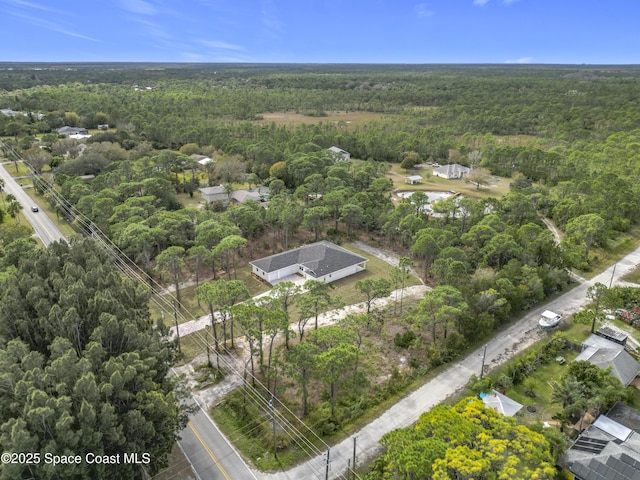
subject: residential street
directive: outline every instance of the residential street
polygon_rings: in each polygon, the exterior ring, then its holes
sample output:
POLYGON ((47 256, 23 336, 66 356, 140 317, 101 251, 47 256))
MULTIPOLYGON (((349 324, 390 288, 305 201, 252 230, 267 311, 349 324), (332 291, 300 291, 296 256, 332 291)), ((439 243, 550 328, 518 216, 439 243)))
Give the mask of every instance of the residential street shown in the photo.
MULTIPOLYGON (((5 166, 0 162, 0 177, 5 181, 5 191, 14 195, 23 207, 22 213, 32 226, 35 232, 37 237, 41 239, 42 243, 46 246, 55 241, 64 240, 64 237, 55 225, 43 211, 37 212, 32 212, 31 207, 37 204, 32 201, 28 194, 24 192, 22 187, 7 171, 5 166)), ((13 163, 9 162, 5 165, 9 168, 13 168, 13 163)))
POLYGON ((242 460, 232 446, 218 429, 205 411, 201 409, 192 416, 188 425, 180 434, 181 438, 180 445, 200 480, 215 479, 233 480, 237 479, 256 480, 255 476, 249 468, 242 460))

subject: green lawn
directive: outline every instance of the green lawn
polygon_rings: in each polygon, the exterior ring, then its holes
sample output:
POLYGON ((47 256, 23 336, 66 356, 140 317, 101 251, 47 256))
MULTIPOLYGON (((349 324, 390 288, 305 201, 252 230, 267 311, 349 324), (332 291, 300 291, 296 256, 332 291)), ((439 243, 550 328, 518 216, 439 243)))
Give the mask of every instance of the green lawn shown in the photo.
MULTIPOLYGON (((362 302, 366 299, 359 293, 355 287, 356 282, 370 278, 373 279, 390 278, 390 272, 392 268, 388 263, 357 248, 350 245, 342 245, 342 247, 370 260, 366 263, 366 270, 353 275, 331 283, 331 287, 335 287, 331 292, 340 296, 345 304, 348 305, 362 302)), ((406 282, 405 287, 416 285, 420 283, 418 279, 410 275, 406 282)))
POLYGON ((640 284, 640 267, 638 267, 621 278, 624 281, 639 284, 640 284))
MULTIPOLYGON (((528 423, 549 421, 557 413, 561 410, 561 406, 553 401, 552 397, 553 389, 552 382, 559 380, 567 368, 568 364, 578 356, 579 352, 566 348, 561 354, 567 362, 561 364, 553 360, 538 366, 525 382, 507 389, 504 393, 509 397, 524 405, 522 412, 519 417, 528 423), (537 394, 535 399, 525 395, 525 385, 537 394), (526 407, 530 405, 535 406, 535 412, 529 412, 526 407)), ((590 325, 572 323, 569 319, 561 328, 567 339, 576 344, 581 344, 590 334, 590 325)), ((527 355, 530 349, 516 356, 505 364, 493 370, 490 375, 493 380, 497 379, 507 371, 507 367, 516 362, 522 356, 527 355)), ((640 332, 625 324, 619 325, 615 322, 620 329, 626 326, 626 330, 637 338, 640 338, 640 332)), ((550 340, 549 335, 530 348, 537 348, 550 340)), ((636 397, 640 399, 640 391, 636 397)), ((469 390, 464 393, 469 394, 469 390)))
POLYGON ((24 162, 20 161, 16 163, 17 162, 6 163, 4 166, 10 175, 14 177, 27 176, 31 174, 31 171, 28 166, 23 163, 24 162), (17 170, 16 168, 17 165, 17 170))
POLYGON ((522 383, 507 390, 506 395, 524 406, 522 412, 522 416, 529 422, 542 422, 551 420, 554 415, 561 411, 561 406, 553 401, 552 396, 553 391, 552 382, 559 380, 567 368, 568 363, 576 358, 579 353, 576 351, 566 350, 562 355, 567 361, 563 364, 553 361, 539 366, 531 376, 531 385, 528 385, 537 396, 532 398, 524 394, 526 389, 522 383), (537 410, 534 412, 529 412, 526 407, 532 405, 537 410))

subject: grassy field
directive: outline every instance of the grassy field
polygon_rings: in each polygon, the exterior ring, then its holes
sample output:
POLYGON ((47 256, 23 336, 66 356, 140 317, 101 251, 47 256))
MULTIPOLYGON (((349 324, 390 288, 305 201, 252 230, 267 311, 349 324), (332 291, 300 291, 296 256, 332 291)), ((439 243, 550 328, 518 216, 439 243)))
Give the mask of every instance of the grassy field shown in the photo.
POLYGON ((640 246, 640 228, 635 227, 628 232, 621 233, 615 238, 609 240, 606 248, 599 247, 590 249, 589 260, 591 266, 591 270, 586 272, 577 272, 583 277, 589 279, 600 273, 608 267, 615 263, 626 255, 640 246))
POLYGON ((491 183, 478 189, 475 184, 468 183, 461 179, 446 179, 434 176, 431 167, 420 167, 409 170, 408 172, 397 164, 392 164, 390 172, 386 176, 393 181, 394 188, 403 191, 442 191, 446 192, 452 190, 461 193, 466 196, 474 198, 485 198, 494 197, 498 198, 509 192, 509 184, 511 180, 507 178, 493 177, 491 183), (411 175, 419 175, 423 177, 422 183, 415 185, 406 184, 404 178, 411 175))
POLYGON ((6 160, 7 163, 3 164, 5 168, 10 175, 15 178, 17 177, 28 176, 31 172, 29 168, 21 161, 15 162, 11 162, 6 160))
POLYGON ((623 275, 622 280, 628 282, 638 284, 640 284, 640 267, 638 267, 624 276, 623 275))

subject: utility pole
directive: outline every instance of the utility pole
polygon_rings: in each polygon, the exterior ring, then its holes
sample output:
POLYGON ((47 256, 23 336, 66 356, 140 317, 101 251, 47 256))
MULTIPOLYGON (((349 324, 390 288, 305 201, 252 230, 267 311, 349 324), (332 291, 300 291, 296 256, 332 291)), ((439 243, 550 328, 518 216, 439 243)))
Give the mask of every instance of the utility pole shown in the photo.
POLYGON ((180 354, 181 352, 180 337, 178 325, 177 313, 176 306, 176 302, 174 298, 172 301, 175 325, 177 338, 178 344, 178 350, 180 354))
POLYGON ((354 436, 353 439, 353 458, 352 465, 353 463, 352 474, 352 478, 355 480, 356 470, 356 438, 358 438, 354 436))
POLYGON ((484 378, 483 377, 484 371, 485 361, 487 345, 486 343, 484 346, 482 358, 482 362, 480 375, 480 379, 484 378))
POLYGON ((212 368, 212 364, 210 358, 210 352, 209 341, 208 336, 209 338, 209 333, 207 329, 205 327, 205 340, 206 348, 207 360, 207 364, 208 368, 212 368))
POLYGON ((616 262, 613 267, 613 268, 609 284, 609 288, 612 288, 612 285, 616 268, 617 264, 616 262))
POLYGON ((327 449, 326 460, 326 467, 325 480, 329 480, 329 466, 330 448, 327 449))

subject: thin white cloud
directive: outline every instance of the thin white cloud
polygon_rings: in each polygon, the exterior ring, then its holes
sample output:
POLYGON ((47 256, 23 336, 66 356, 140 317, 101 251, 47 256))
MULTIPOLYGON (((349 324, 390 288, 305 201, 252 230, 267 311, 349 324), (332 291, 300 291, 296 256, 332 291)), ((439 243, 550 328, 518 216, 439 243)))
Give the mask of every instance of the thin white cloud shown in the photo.
POLYGON ((48 21, 43 19, 24 14, 14 13, 13 15, 24 20, 32 25, 69 36, 86 40, 94 42, 98 42, 98 40, 94 38, 81 34, 65 28, 61 25, 55 22, 48 21))
POLYGON ((19 7, 23 7, 40 10, 47 11, 55 11, 55 10, 47 6, 42 5, 22 0, 8 0, 7 4, 8 3, 12 4, 14 6, 19 7))
POLYGON ((244 50, 243 46, 233 44, 221 41, 201 40, 200 39, 200 43, 205 46, 214 49, 230 50, 234 50, 238 51, 240 50, 244 50))
POLYGON ((162 25, 139 17, 129 17, 128 20, 139 24, 144 27, 144 31, 142 32, 146 37, 150 37, 163 40, 171 39, 172 35, 165 30, 162 25))
POLYGON ((414 10, 418 16, 419 17, 423 18, 428 17, 435 15, 434 11, 429 9, 427 4, 423 3, 421 3, 414 6, 414 10))
POLYGON ((158 12, 154 5, 147 1, 143 0, 121 0, 120 3, 123 8, 128 11, 132 13, 147 15, 154 15, 158 12))
POLYGON ((532 63, 533 59, 532 57, 524 57, 514 60, 508 60, 504 63, 513 64, 521 64, 532 63))
POLYGON ((508 5, 510 5, 518 2, 520 0, 503 0, 503 4, 508 5))
POLYGON ((272 33, 280 34, 284 33, 283 25, 279 18, 277 14, 277 9, 275 3, 271 0, 265 0, 261 2, 261 23, 266 29, 272 33))

